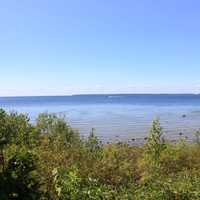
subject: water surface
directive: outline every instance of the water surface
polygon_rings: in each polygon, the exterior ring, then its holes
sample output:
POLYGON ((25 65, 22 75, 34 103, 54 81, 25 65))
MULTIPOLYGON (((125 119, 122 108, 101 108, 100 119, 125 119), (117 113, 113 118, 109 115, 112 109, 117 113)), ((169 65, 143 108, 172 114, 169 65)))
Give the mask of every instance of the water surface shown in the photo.
POLYGON ((16 111, 26 113, 28 114, 33 122, 38 114, 42 112, 47 112, 61 114, 59 115, 65 114, 69 122, 73 128, 78 129, 83 136, 88 135, 91 129, 95 128, 98 136, 105 141, 115 141, 120 140, 127 141, 136 138, 137 141, 141 140, 146 137, 151 125, 153 119, 159 117, 164 130, 165 135, 170 139, 178 139, 180 131, 182 133, 190 139, 195 131, 199 130, 200 126, 200 95, 139 95, 83 95, 65 96, 43 97, 0 97, 0 106, 8 111, 16 111))

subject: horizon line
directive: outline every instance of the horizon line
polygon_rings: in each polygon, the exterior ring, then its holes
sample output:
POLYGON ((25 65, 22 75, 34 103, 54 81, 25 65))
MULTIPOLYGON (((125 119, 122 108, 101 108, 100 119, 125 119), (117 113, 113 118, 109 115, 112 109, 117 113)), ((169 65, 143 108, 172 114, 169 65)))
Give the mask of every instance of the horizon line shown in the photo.
POLYGON ((176 92, 178 93, 87 93, 83 94, 79 93, 75 94, 67 94, 59 95, 61 94, 55 95, 26 95, 17 95, 1 96, 0 94, 0 98, 9 98, 26 97, 59 97, 76 96, 92 96, 109 95, 200 95, 200 93, 180 93, 176 92))

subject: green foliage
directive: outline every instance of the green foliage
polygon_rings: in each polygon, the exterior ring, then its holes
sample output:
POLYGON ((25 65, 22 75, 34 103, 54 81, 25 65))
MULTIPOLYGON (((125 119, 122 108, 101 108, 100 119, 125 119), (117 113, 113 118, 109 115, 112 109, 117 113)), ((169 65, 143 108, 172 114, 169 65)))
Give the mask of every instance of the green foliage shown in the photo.
POLYGON ((195 141, 194 142, 198 145, 200 146, 200 131, 196 131, 198 132, 195 132, 195 141))
POLYGON ((85 143, 86 150, 87 150, 89 155, 92 157, 96 158, 97 159, 101 159, 102 157, 102 144, 100 140, 99 140, 95 134, 95 129, 92 129, 92 130, 88 138, 85 143))
POLYGON ((24 149, 22 149, 14 155, 13 156, 8 162, 7 166, 5 170, 1 175, 2 179, 1 187, 0 191, 2 192, 0 193, 5 195, 0 199, 20 199, 18 200, 38 199, 40 198, 41 192, 39 191, 40 185, 40 180, 36 170, 35 160, 36 160, 35 156, 30 152, 24 149))
POLYGON ((24 145, 29 145, 29 144, 31 141, 30 135, 32 131, 32 124, 29 123, 29 119, 26 115, 22 114, 19 114, 14 112, 10 113, 6 113, 5 111, 1 109, 0 112, 0 138, 1 142, 3 139, 5 145, 6 144, 14 144, 23 146, 24 145))
POLYGON ((54 114, 45 113, 38 116, 36 123, 32 124, 27 115, 15 113, 8 113, 0 108, 0 200, 7 200, 14 199, 35 200, 39 199, 46 200, 134 200, 152 200, 156 199, 161 200, 179 200, 200 199, 200 151, 199 132, 196 133, 196 140, 192 143, 187 143, 185 139, 181 139, 176 143, 171 143, 166 141, 163 136, 163 132, 158 119, 154 120, 152 126, 149 136, 145 145, 137 146, 122 143, 118 144, 102 144, 95 134, 94 128, 87 138, 82 139, 77 131, 73 130, 66 121, 65 116, 58 116, 54 114))
POLYGON ((150 134, 147 141, 146 146, 146 153, 150 158, 151 161, 156 163, 159 162, 159 157, 160 159, 161 154, 165 148, 166 147, 165 142, 163 136, 162 127, 161 127, 158 119, 157 119, 153 121, 152 127, 150 131, 150 134))
POLYGON ((78 174, 78 169, 74 168, 69 170, 63 169, 54 169, 53 173, 55 178, 54 179, 55 189, 57 193, 58 199, 63 200, 86 200, 84 199, 91 200, 99 200, 106 199, 104 200, 118 199, 117 194, 111 187, 104 185, 97 180, 98 179, 90 178, 90 177, 86 179, 80 178, 78 174))
POLYGON ((95 129, 93 128, 90 134, 86 143, 86 145, 91 152, 94 152, 101 149, 102 146, 100 141, 98 139, 96 135, 95 134, 95 129))
POLYGON ((138 188, 135 193, 135 199, 142 200, 151 200, 156 199, 163 200, 161 199, 168 200, 187 200, 200 199, 200 187, 199 182, 200 184, 200 179, 198 174, 199 173, 195 172, 197 174, 191 174, 185 171, 172 177, 169 176, 164 178, 162 177, 155 179, 157 180, 152 180, 143 184, 141 184, 138 188))
POLYGON ((97 168, 95 176, 99 176, 101 181, 102 182, 113 187, 118 188, 123 185, 124 186, 126 186, 130 184, 130 183, 135 184, 139 176, 137 168, 137 161, 140 156, 141 156, 141 152, 137 149, 125 144, 111 144, 103 147, 103 154, 101 162, 98 162, 97 168))
POLYGON ((10 131, 8 125, 7 126, 8 120, 8 115, 4 110, 0 109, 0 145, 1 149, 9 142, 10 136, 10 131))
POLYGON ((54 169, 53 174, 55 176, 54 180, 55 184, 55 189, 59 198, 59 199, 68 200, 74 200, 78 199, 80 191, 80 187, 81 179, 77 176, 77 172, 75 170, 67 171, 63 169, 60 169, 59 171, 56 169, 54 169))
POLYGON ((66 145, 71 145, 74 143, 79 141, 80 139, 78 132, 76 132, 73 130, 71 128, 66 122, 66 121, 65 117, 59 117, 54 114, 43 113, 38 116, 37 121, 36 127, 37 131, 38 138, 47 135, 51 141, 58 140, 66 145))

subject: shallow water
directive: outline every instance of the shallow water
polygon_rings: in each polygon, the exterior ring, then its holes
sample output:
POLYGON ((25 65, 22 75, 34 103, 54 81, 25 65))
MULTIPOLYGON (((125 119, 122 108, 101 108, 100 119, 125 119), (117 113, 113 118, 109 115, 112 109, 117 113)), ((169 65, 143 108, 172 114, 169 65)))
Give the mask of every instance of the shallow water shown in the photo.
POLYGON ((193 133, 200 129, 200 95, 78 95, 74 96, 38 97, 0 97, 0 106, 8 111, 17 111, 29 114, 32 121, 34 121, 37 115, 42 112, 56 113, 62 115, 66 115, 67 119, 73 128, 78 129, 83 136, 88 135, 91 129, 95 128, 98 136, 105 141, 127 141, 134 138, 139 141, 146 137, 150 128, 153 119, 159 116, 166 137, 173 140, 178 138, 180 132, 182 133, 190 139, 192 139, 193 133), (187 115, 184 118, 183 115, 187 115))

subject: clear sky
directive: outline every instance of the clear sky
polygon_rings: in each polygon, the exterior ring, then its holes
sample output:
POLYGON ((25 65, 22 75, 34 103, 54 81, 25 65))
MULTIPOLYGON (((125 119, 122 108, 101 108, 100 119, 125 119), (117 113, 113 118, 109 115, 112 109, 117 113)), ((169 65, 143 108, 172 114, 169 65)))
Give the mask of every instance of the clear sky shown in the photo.
POLYGON ((192 93, 200 92, 200 0, 194 0, 1 0, 0 6, 0 96, 33 95, 64 95, 82 93, 192 93))

